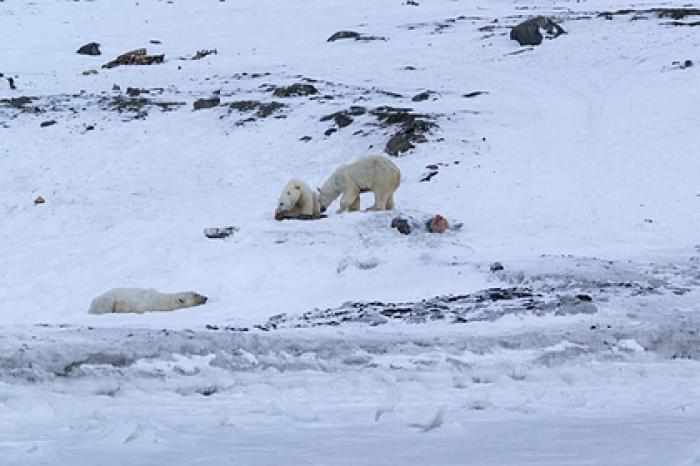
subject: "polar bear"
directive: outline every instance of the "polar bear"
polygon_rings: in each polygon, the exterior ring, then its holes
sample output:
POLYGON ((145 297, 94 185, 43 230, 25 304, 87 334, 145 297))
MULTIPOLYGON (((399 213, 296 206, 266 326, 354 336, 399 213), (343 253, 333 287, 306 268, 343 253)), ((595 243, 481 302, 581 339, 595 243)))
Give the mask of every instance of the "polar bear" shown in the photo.
POLYGON ((377 211, 394 209, 394 203, 393 195, 400 184, 400 169, 386 157, 375 155, 368 155, 352 163, 339 166, 325 182, 319 190, 320 211, 324 212, 335 199, 341 195, 340 206, 337 213, 358 211, 360 207, 360 193, 369 192, 374 192, 375 201, 373 206, 367 209, 377 211))
POLYGON ((132 288, 115 288, 93 299, 88 312, 92 314, 125 313, 141 313, 153 311, 168 311, 205 304, 209 298, 194 292, 162 293, 154 289, 132 288))
POLYGON ((308 184, 301 180, 294 178, 289 181, 285 186, 279 198, 277 207, 275 211, 275 220, 281 220, 289 218, 307 219, 320 218, 321 216, 318 194, 311 189, 308 184))

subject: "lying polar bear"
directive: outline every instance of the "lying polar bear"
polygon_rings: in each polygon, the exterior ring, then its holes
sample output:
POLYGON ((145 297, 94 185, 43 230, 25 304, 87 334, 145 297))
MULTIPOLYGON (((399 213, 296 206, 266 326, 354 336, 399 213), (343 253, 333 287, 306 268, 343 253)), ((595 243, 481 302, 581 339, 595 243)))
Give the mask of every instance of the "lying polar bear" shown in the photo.
POLYGON ((275 211, 275 219, 279 220, 295 218, 300 219, 312 219, 321 217, 318 194, 311 189, 307 183, 298 179, 291 179, 285 186, 279 198, 277 207, 275 211))
POLYGON ((207 297, 194 292, 162 293, 154 289, 130 288, 115 288, 93 299, 88 312, 92 314, 123 313, 141 313, 153 311, 170 311, 183 308, 197 306, 207 302, 207 297))
POLYGON ((358 160, 353 163, 339 166, 325 182, 319 190, 320 211, 324 212, 337 197, 341 196, 338 213, 358 211, 360 207, 360 193, 367 192, 374 192, 375 201, 373 206, 367 209, 377 211, 394 209, 393 195, 400 183, 400 169, 391 161, 385 157, 374 155, 369 155, 358 160))

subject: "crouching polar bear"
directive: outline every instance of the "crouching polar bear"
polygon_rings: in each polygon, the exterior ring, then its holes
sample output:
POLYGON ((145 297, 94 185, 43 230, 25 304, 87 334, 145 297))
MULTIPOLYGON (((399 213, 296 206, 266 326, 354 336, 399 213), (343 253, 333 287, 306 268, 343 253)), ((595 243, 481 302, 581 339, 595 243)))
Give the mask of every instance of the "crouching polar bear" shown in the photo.
POLYGON ((298 179, 291 179, 285 186, 279 198, 277 207, 275 211, 275 220, 282 220, 288 218, 310 219, 321 217, 318 193, 313 191, 308 184, 298 179))
POLYGON ((319 190, 320 209, 323 213, 337 197, 341 195, 340 206, 336 213, 348 211, 357 211, 360 207, 360 193, 373 192, 375 201, 373 206, 367 209, 377 211, 394 209, 394 203, 393 195, 400 184, 400 170, 394 163, 385 157, 374 155, 369 155, 349 164, 339 166, 325 182, 319 190))
POLYGON ((92 314, 123 313, 141 313, 153 311, 168 311, 201 305, 207 302, 207 297, 194 292, 163 293, 153 289, 131 288, 115 288, 93 299, 88 312, 92 314))

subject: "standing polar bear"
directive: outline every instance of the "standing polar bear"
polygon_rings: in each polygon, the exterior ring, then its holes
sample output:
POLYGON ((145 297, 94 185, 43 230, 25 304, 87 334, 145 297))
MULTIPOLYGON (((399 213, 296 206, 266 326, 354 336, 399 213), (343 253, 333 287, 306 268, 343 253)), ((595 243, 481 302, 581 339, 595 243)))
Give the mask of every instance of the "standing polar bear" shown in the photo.
POLYGON ((375 200, 374 205, 366 210, 378 211, 394 209, 394 203, 393 195, 400 184, 400 170, 394 163, 385 157, 374 155, 369 155, 349 164, 339 166, 325 182, 319 190, 320 209, 323 213, 337 197, 341 196, 338 213, 358 211, 360 207, 360 193, 373 191, 375 200))
POLYGON ((168 311, 201 305, 207 302, 207 297, 194 292, 162 293, 154 289, 130 288, 115 288, 93 299, 88 312, 92 314, 125 313, 141 313, 153 311, 168 311))
POLYGON ((275 211, 275 219, 280 220, 291 218, 307 219, 320 218, 321 216, 318 194, 311 189, 307 183, 296 178, 290 180, 285 186, 279 198, 277 207, 275 211))

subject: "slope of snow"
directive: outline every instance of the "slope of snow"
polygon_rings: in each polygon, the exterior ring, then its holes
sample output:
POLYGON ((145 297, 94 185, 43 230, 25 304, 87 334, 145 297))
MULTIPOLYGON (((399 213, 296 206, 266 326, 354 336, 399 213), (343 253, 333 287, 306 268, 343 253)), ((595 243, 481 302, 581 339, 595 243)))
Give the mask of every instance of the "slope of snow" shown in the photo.
MULTIPOLYGON (((0 76, 0 448, 7 464, 270 464, 284 461, 294 464, 692 464, 700 458, 697 395, 700 193, 698 65, 679 70, 673 61, 700 60, 697 27, 674 26, 650 13, 597 17, 598 12, 661 6, 624 0, 448 2, 422 0, 417 7, 400 2, 143 1, 115 6, 111 1, 0 2, 0 26, 6 39, 0 54, 0 73, 14 77, 16 91, 0 76), (396 212, 345 214, 310 222, 275 221, 272 214, 281 187, 294 176, 318 187, 336 166, 369 153, 381 153, 397 127, 381 126, 372 112, 381 106, 408 107, 437 123, 425 142, 394 160, 403 171, 396 212), (563 312, 557 305, 539 313, 510 300, 472 304, 490 318, 455 325, 448 317, 414 324, 394 319, 376 327, 356 321, 320 325, 319 311, 350 309, 358 300, 417 306, 426 298, 477 294, 491 287, 517 287, 546 301, 592 300, 587 312, 563 312), (89 300, 113 287, 152 287, 164 291, 194 290, 210 297, 207 305, 168 314, 88 316, 89 300), (533 49, 508 40, 509 27, 535 14, 554 15, 568 33, 533 49), (419 225, 438 212, 461 227, 436 236, 417 228, 407 237, 390 228, 391 219, 401 214, 419 225), (101 64, 140 46, 165 55, 164 64, 101 69, 101 64), (265 119, 229 107, 242 99, 285 104, 265 119), (333 123, 320 118, 352 106, 368 111, 328 136, 333 123), (318 96, 274 97, 273 86, 313 84, 318 96), (130 87, 144 90, 139 113, 114 110, 130 87), (346 28, 386 40, 325 42, 332 33, 346 28), (229 240, 207 240, 202 229, 232 225, 240 229, 229 240), (91 40, 101 43, 101 57, 80 56, 74 51, 91 40), (256 329, 283 313, 289 328, 266 332, 256 329), (218 94, 222 104, 194 112, 192 102, 218 94), (189 61, 197 50, 217 48, 217 54, 189 61), (431 181, 420 182, 434 163, 440 167, 431 181), (428 100, 412 101, 412 95, 432 90, 428 100), (167 112, 148 102, 175 102, 167 112), (502 273, 488 270, 495 260, 504 264, 502 273), (9 99, 32 97, 25 105, 9 99)), ((663 7, 688 7, 674 0, 663 7)))

